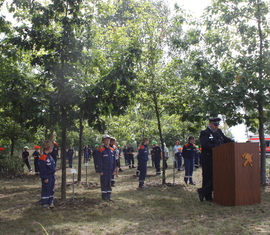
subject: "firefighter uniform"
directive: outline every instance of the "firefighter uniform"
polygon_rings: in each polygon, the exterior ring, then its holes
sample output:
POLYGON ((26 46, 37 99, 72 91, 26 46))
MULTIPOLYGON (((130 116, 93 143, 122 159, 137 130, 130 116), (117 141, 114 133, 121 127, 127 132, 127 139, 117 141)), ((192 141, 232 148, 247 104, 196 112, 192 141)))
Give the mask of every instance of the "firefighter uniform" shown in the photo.
POLYGON ((199 162, 200 158, 200 150, 198 146, 196 146, 196 150, 194 160, 194 166, 195 168, 199 168, 200 164, 199 162))
MULTIPOLYGON (((116 152, 117 148, 115 145, 110 145, 110 146, 114 151, 114 153, 113 153, 115 157, 115 161, 117 162, 117 155, 116 157, 117 150, 116 152)), ((112 175, 111 178, 111 186, 114 187, 115 187, 115 175, 112 175)), ((115 167, 117 164, 116 162, 116 164, 115 167)))
POLYGON ((101 189, 102 199, 107 200, 111 200, 111 191, 112 193, 111 182, 112 176, 115 171, 116 166, 115 153, 114 149, 111 147, 107 147, 103 146, 99 149, 98 158, 98 167, 99 173, 103 173, 103 175, 100 175, 101 189))
POLYGON ((147 170, 148 152, 148 150, 147 145, 143 145, 143 144, 139 147, 138 158, 138 168, 140 173, 139 176, 139 188, 145 188, 144 183, 146 176, 147 170))
POLYGON ((51 152, 51 156, 52 156, 55 162, 55 166, 57 162, 58 153, 59 149, 58 147, 58 143, 57 143, 53 141, 52 142, 54 146, 53 147, 53 151, 51 152))
POLYGON ((44 205, 53 205, 54 195, 55 177, 55 173, 56 169, 55 162, 51 155, 49 154, 43 153, 39 159, 39 167, 40 177, 42 182, 41 199, 41 204, 44 205), (43 182, 47 179, 48 179, 48 183, 43 182))
POLYGON ((93 156, 94 162, 94 166, 95 172, 99 172, 98 167, 98 163, 99 149, 99 145, 97 144, 95 144, 94 148, 96 149, 94 149, 92 154, 93 156))
POLYGON ((29 171, 32 172, 32 169, 29 162, 29 154, 28 149, 30 149, 26 146, 25 145, 24 150, 22 153, 22 157, 23 161, 26 165, 29 171))
POLYGON ((134 163, 134 152, 133 154, 134 150, 133 147, 129 146, 126 151, 127 155, 127 159, 129 167, 129 169, 134 168, 135 168, 134 163))
POLYGON ((186 184, 188 183, 194 185, 193 179, 192 179, 194 164, 194 159, 196 148, 196 146, 195 145, 191 143, 187 143, 183 148, 182 155, 184 159, 185 173, 184 180, 186 184))
MULTIPOLYGON (((200 200, 203 201, 203 197, 204 198, 208 201, 212 201, 213 199, 212 197, 213 185, 212 152, 212 148, 219 146, 225 143, 232 142, 234 141, 227 137, 226 137, 220 129, 218 129, 214 131, 208 126, 205 130, 201 131, 200 136, 200 140, 202 149, 200 157, 200 162, 202 166, 202 175, 203 177, 202 188, 199 188, 198 191, 200 200)), ((220 118, 210 118, 209 121, 217 126, 219 125, 220 118)))
POLYGON ((35 150, 32 155, 34 157, 34 161, 35 173, 38 174, 39 174, 39 161, 40 153, 36 150, 35 150))
POLYGON ((157 144, 156 146, 156 142, 153 142, 152 144, 154 143, 154 146, 152 152, 153 156, 152 154, 153 157, 156 170, 156 174, 159 175, 161 174, 160 166, 161 156, 162 151, 160 147, 157 144))

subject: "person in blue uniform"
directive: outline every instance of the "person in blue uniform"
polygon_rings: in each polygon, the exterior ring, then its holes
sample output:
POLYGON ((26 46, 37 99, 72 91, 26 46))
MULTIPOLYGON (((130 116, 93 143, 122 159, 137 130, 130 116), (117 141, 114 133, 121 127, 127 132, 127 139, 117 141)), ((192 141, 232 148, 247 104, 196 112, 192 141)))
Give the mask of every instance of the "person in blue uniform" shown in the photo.
MULTIPOLYGON (((118 161, 117 152, 117 148, 115 144, 116 144, 116 138, 114 137, 110 137, 110 144, 109 144, 112 149, 113 147, 116 164, 117 167, 117 159, 118 161)), ((115 175, 113 174, 111 178, 111 186, 114 187, 115 187, 115 175)), ((116 168, 115 170, 115 171, 117 175, 116 168)))
POLYGON ((196 150, 194 160, 194 166, 195 168, 199 168, 200 164, 199 165, 200 155, 200 151, 199 146, 196 146, 196 150))
POLYGON ((152 141, 153 148, 152 151, 152 157, 153 157, 156 170, 156 175, 161 175, 160 167, 160 163, 162 154, 162 151, 160 147, 158 146, 156 141, 152 141))
POLYGON ((72 147, 73 146, 70 146, 66 153, 67 159, 68 159, 69 167, 72 168, 73 160, 74 151, 72 147))
POLYGON ((199 188, 197 191, 199 195, 199 198, 201 202, 205 199, 204 198, 208 201, 212 202, 213 200, 212 196, 213 188, 213 184, 212 153, 212 149, 217 146, 219 146, 225 143, 231 142, 235 142, 234 141, 224 135, 222 131, 219 128, 219 123, 221 119, 217 117, 215 118, 209 118, 209 125, 205 130, 201 131, 200 136, 200 140, 202 149, 200 157, 200 162, 202 166, 202 188, 199 188))
POLYGON ((196 151, 196 147, 194 143, 195 142, 195 138, 192 136, 191 135, 188 139, 188 143, 183 147, 182 155, 184 159, 185 172, 184 181, 187 185, 189 181, 190 186, 191 185, 196 185, 194 184, 192 176, 193 176, 194 160, 195 153, 196 151))
POLYGON ((95 172, 99 173, 97 172, 99 172, 98 167, 98 160, 99 150, 99 146, 100 145, 96 144, 94 145, 94 149, 92 153, 94 162, 94 166, 95 172))
POLYGON ((101 188, 101 195, 103 200, 106 200, 113 201, 111 197, 112 190, 111 185, 111 181, 112 177, 115 173, 116 166, 115 153, 114 149, 110 146, 110 136, 105 134, 102 138, 102 140, 103 146, 99 149, 98 160, 98 167, 100 176, 101 188))
POLYGON ((127 149, 126 152, 128 161, 129 169, 135 168, 134 163, 134 150, 131 144, 129 144, 127 149))
POLYGON ((28 146, 25 146, 23 151, 22 154, 22 159, 25 164, 27 167, 30 173, 31 171, 32 173, 32 169, 29 162, 29 155, 28 148, 29 150, 28 146))
POLYGON ((127 148, 128 147, 124 146, 123 151, 125 162, 126 167, 128 164, 128 159, 127 152, 127 148))
POLYGON ((54 140, 54 136, 53 132, 50 136, 50 140, 53 144, 54 145, 53 147, 53 151, 51 152, 51 156, 52 156, 55 162, 56 165, 57 162, 57 157, 59 156, 58 152, 59 150, 58 145, 59 144, 55 142, 54 140))
POLYGON ((178 151, 179 152, 175 153, 175 158, 177 162, 178 170, 179 171, 181 171, 182 161, 182 148, 180 147, 179 146, 178 151))
POLYGON ((138 169, 140 173, 139 174, 139 188, 146 188, 146 185, 145 187, 144 182, 146 177, 147 169, 148 153, 148 149, 149 139, 147 138, 143 138, 142 143, 139 148, 138 153, 138 169))
POLYGON ((35 151, 34 151, 32 155, 34 158, 34 162, 35 174, 38 175, 39 175, 39 162, 40 152, 38 151, 40 148, 40 147, 36 145, 37 146, 34 146, 35 151))
POLYGON ((89 150, 88 145, 86 145, 83 150, 84 156, 84 163, 87 163, 89 158, 89 150))
POLYGON ((53 151, 53 143, 49 140, 43 142, 42 147, 43 149, 43 153, 39 159, 39 168, 40 176, 42 184, 41 195, 41 205, 42 205, 44 209, 50 209, 54 208, 54 193, 55 179, 55 175, 56 167, 55 162, 50 153, 53 151))
POLYGON ((88 145, 88 160, 91 161, 91 160, 93 156, 92 157, 93 152, 91 147, 92 146, 88 145))

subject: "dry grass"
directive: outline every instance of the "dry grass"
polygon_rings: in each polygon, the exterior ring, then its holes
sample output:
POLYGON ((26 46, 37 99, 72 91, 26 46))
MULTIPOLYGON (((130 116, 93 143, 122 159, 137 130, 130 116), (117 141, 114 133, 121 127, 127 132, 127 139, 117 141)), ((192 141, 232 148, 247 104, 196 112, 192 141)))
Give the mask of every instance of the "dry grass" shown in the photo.
MULTIPOLYGON (((138 180, 134 175, 136 170, 123 167, 124 171, 116 179, 116 185, 113 189, 114 202, 106 202, 101 200, 98 174, 94 173, 91 162, 88 171, 88 176, 86 185, 85 167, 83 165, 82 182, 75 184, 75 196, 73 201, 72 194, 72 174, 68 168, 67 173, 67 201, 60 201, 61 171, 57 171, 57 180, 55 198, 55 209, 44 212, 38 202, 40 198, 40 181, 38 176, 27 174, 20 178, 0 178, 0 234, 97 234, 208 234, 270 234, 270 187, 262 187, 262 202, 258 205, 235 207, 226 207, 206 202, 201 203, 196 192, 197 186, 186 187, 183 183, 184 171, 175 173, 175 185, 161 185, 161 176, 152 176, 156 173, 153 168, 148 168, 147 189, 143 190, 137 190, 138 180)), ((201 169, 194 171, 194 181, 201 186, 201 169)), ((173 171, 171 165, 167 172, 167 183, 173 183, 173 171)))

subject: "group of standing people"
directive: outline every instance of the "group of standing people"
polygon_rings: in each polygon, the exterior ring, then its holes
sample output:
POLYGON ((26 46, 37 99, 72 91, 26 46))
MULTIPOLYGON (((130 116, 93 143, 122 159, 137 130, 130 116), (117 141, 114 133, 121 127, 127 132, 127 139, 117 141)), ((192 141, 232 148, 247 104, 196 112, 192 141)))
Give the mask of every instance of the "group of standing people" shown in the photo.
MULTIPOLYGON (((197 189, 200 201, 213 201, 212 193, 213 189, 212 148, 228 142, 234 142, 230 138, 226 137, 218 127, 221 118, 210 118, 208 127, 200 133, 201 152, 200 157, 200 163, 202 166, 202 187, 197 189)), ((95 170, 100 174, 101 192, 102 199, 112 201, 111 195, 113 186, 115 185, 115 181, 114 177, 121 168, 120 159, 121 150, 117 146, 116 139, 105 134, 102 138, 103 145, 100 148, 97 143, 94 147, 93 154, 95 170)), ((58 144, 54 142, 53 137, 42 144, 43 154, 40 154, 38 150, 40 147, 37 145, 33 154, 36 174, 39 174, 42 182, 41 199, 41 203, 45 209, 52 209, 54 206, 53 201, 55 178, 56 164, 58 153, 58 144)), ((186 184, 195 185, 192 177, 194 166, 194 159, 196 159, 196 154, 200 152, 195 144, 195 138, 190 136, 187 143, 182 148, 178 140, 174 147, 174 167, 181 171, 182 159, 183 156, 185 170, 184 181, 186 184)), ((146 188, 145 182, 147 171, 148 151, 149 139, 144 137, 138 149, 138 156, 137 154, 138 164, 137 170, 139 173, 139 188, 146 188)), ((167 161, 169 157, 169 149, 164 144, 164 157, 162 151, 156 141, 152 141, 153 148, 151 152, 152 159, 156 168, 156 174, 160 176, 160 161, 162 158, 165 162, 165 169, 167 166, 167 161)), ((130 168, 135 168, 134 163, 134 151, 131 145, 123 151, 126 161, 130 168)), ((29 163, 29 155, 28 148, 26 145, 22 154, 23 159, 29 170, 32 170, 29 163)), ((73 149, 69 147, 70 154, 73 154, 73 149)))

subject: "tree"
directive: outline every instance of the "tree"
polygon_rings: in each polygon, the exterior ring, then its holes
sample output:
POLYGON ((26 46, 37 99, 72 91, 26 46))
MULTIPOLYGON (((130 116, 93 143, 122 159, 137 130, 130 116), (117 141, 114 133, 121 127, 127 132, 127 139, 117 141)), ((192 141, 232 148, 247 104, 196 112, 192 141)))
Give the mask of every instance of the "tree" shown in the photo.
POLYGON ((62 199, 66 199, 66 157, 64 149, 66 149, 66 131, 68 127, 73 125, 73 122, 76 117, 73 109, 80 101, 77 90, 81 88, 76 85, 76 79, 81 77, 78 63, 82 58, 82 53, 84 45, 80 39, 80 35, 90 22, 85 20, 82 16, 81 11, 82 1, 72 0, 70 1, 55 1, 51 4, 45 5, 35 1, 27 2, 29 1, 14 2, 16 7, 24 10, 24 14, 19 14, 19 10, 15 16, 25 20, 17 29, 17 35, 13 40, 14 44, 19 46, 26 51, 33 52, 30 59, 32 65, 40 69, 40 78, 48 87, 47 93, 49 102, 49 108, 45 111, 45 115, 52 117, 51 121, 59 124, 62 131, 61 136, 62 144, 61 142, 62 176, 62 199))
POLYGON ((269 27, 268 23, 269 19, 269 2, 258 0, 235 0, 227 1, 215 0, 207 10, 204 16, 205 26, 204 41, 200 44, 204 47, 192 64, 194 67, 194 76, 199 83, 205 97, 207 97, 202 107, 207 108, 211 114, 215 114, 222 113, 226 115, 228 125, 245 122, 247 126, 254 125, 258 119, 258 131, 260 136, 261 154, 261 184, 266 183, 265 160, 264 122, 267 120, 269 103, 269 62, 269 27))

